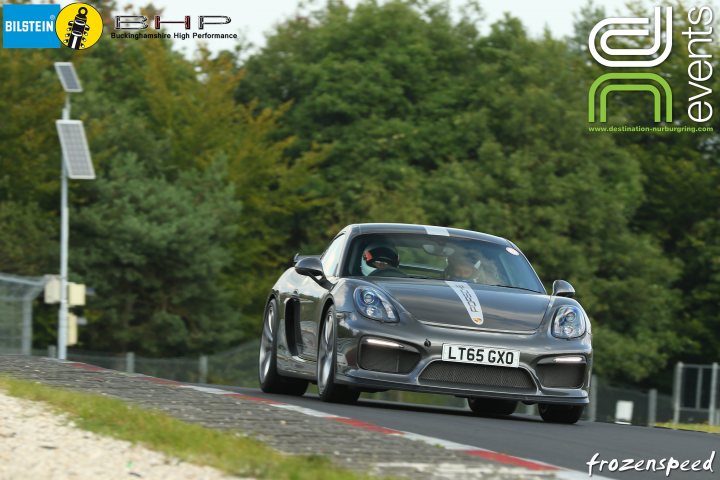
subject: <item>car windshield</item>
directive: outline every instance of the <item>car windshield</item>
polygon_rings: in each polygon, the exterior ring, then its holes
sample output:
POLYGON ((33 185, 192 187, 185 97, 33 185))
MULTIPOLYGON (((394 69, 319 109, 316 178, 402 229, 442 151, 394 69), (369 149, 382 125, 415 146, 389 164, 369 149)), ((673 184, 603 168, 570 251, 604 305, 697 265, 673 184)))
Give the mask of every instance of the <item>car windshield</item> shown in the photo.
POLYGON ((514 248, 490 242, 464 238, 417 234, 364 234, 352 240, 344 270, 346 276, 383 277, 433 279, 456 281, 523 289, 544 293, 544 288, 526 258, 514 248))

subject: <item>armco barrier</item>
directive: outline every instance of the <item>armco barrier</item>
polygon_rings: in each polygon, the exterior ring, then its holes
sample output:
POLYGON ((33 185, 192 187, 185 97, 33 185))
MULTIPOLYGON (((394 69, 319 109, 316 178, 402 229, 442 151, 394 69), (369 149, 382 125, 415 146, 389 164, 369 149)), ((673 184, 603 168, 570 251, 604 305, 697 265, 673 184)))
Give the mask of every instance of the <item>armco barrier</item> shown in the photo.
MULTIPOLYGON (((133 353, 115 354, 69 349, 67 359, 115 370, 146 374, 156 377, 191 383, 204 383, 250 387, 257 387, 257 358, 259 343, 254 340, 242 344, 232 349, 216 354, 169 358, 152 358, 140 356, 133 353)), ((615 422, 617 402, 632 402, 631 424, 648 425, 673 421, 674 401, 671 395, 653 390, 646 390, 625 386, 611 385, 594 376, 591 394, 592 406, 585 411, 584 419, 590 421, 615 422)), ((364 395, 368 398, 390 401, 461 407, 465 405, 465 399, 450 396, 398 391, 390 391, 364 395)), ((706 401, 700 405, 706 408, 693 415, 685 411, 680 420, 707 422, 708 406, 706 401)), ((47 350, 33 350, 33 355, 55 357, 54 345, 47 350)), ((537 414, 536 406, 519 406, 518 413, 537 414)), ((691 386, 697 391, 692 375, 687 375, 681 384, 686 387, 691 386)), ((695 403, 695 396, 687 400, 695 403)), ((695 412, 688 407, 688 412, 695 412)))

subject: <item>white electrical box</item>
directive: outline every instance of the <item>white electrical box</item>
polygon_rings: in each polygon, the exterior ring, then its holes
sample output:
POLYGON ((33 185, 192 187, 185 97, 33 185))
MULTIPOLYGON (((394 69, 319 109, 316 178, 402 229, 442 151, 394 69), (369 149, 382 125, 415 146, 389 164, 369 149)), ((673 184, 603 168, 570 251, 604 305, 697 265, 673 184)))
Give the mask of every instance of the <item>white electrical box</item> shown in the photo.
POLYGON ((633 415, 634 403, 631 401, 620 400, 616 402, 615 423, 624 424, 631 424, 633 415))
POLYGON ((53 304, 60 303, 60 277, 57 275, 46 275, 46 280, 44 292, 44 302, 47 304, 53 304))

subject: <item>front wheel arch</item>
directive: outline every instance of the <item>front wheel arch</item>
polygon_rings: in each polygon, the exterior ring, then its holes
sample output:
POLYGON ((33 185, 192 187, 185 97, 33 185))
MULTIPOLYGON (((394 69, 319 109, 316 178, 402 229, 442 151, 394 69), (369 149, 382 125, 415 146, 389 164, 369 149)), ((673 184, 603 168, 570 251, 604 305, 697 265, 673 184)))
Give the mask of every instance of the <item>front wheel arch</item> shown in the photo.
POLYGON ((330 308, 335 306, 334 302, 332 298, 327 298, 323 306, 321 315, 319 319, 317 332, 317 341, 319 342, 321 338, 325 318, 330 308))
POLYGON ((280 318, 279 313, 279 303, 275 297, 269 297, 263 316, 263 329, 259 348, 258 371, 258 381, 263 392, 301 396, 306 391, 308 384, 307 380, 283 376, 277 369, 277 346, 280 318), (274 316, 269 316, 271 311, 274 316))
POLYGON ((324 314, 321 318, 321 322, 318 331, 318 348, 316 360, 316 379, 318 387, 319 398, 325 402, 342 403, 352 403, 356 402, 361 392, 353 388, 335 383, 334 376, 335 378, 336 364, 337 344, 336 340, 337 336, 336 318, 329 319, 332 323, 332 337, 329 341, 331 346, 329 355, 331 356, 330 363, 324 367, 329 370, 327 378, 321 386, 321 376, 324 372, 321 371, 321 362, 323 362, 321 351, 328 355, 327 346, 324 345, 325 327, 326 322, 330 314, 330 309, 334 307, 333 302, 328 302, 323 309, 324 314))

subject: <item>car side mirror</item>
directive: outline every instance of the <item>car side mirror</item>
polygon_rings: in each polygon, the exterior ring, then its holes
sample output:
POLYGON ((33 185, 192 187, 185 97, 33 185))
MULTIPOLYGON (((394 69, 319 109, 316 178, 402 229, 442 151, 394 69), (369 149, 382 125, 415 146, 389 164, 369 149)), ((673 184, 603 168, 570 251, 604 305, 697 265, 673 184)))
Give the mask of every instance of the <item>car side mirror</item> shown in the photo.
POLYGON ((299 274, 307 276, 315 277, 319 276, 324 277, 324 273, 322 264, 320 260, 317 256, 308 256, 299 259, 295 265, 295 271, 299 274))
POLYGON ((562 280, 555 280, 553 283, 552 296, 559 296, 571 298, 575 297, 575 291, 573 287, 569 282, 562 280))

